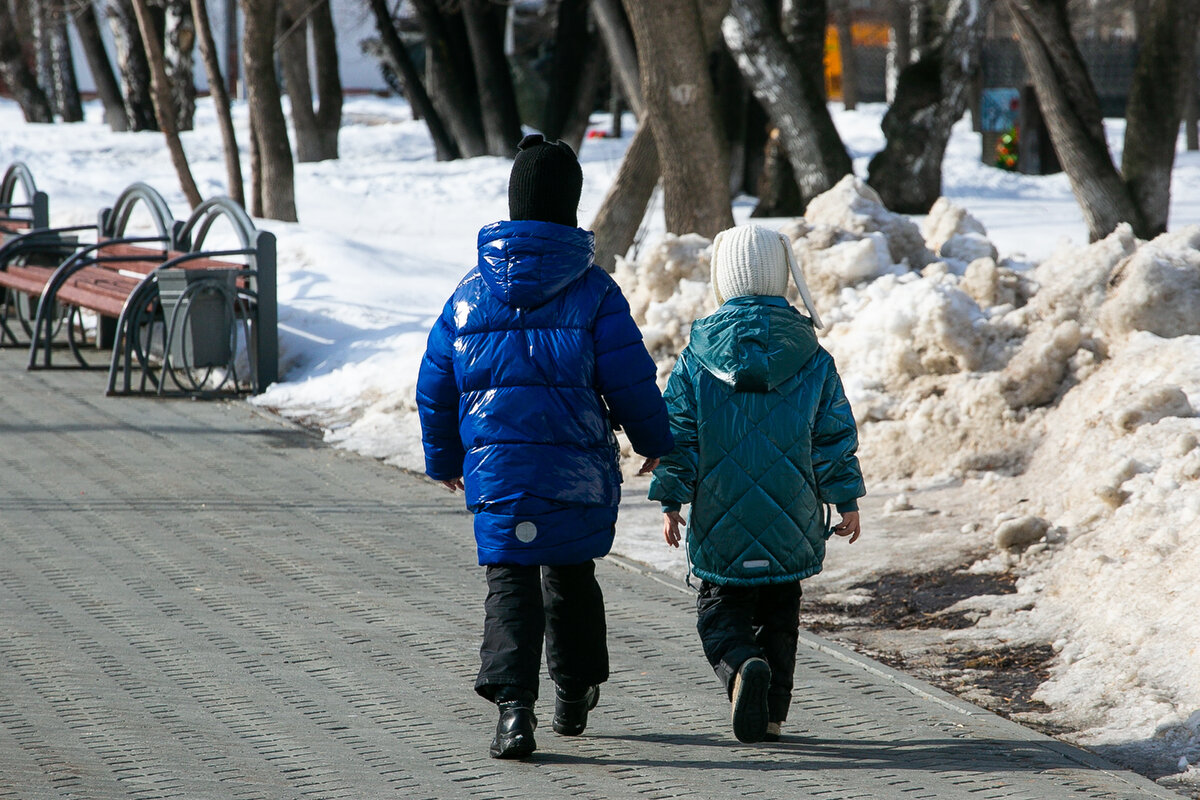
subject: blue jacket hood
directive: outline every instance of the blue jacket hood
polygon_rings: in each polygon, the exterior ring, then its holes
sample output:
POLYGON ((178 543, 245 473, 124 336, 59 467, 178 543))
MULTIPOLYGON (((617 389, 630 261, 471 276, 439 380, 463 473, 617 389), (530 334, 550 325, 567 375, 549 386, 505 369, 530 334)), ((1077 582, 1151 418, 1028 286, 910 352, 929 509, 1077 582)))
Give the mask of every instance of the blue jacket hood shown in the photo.
POLYGON ((771 296, 744 296, 731 299, 713 314, 693 323, 689 346, 703 367, 715 377, 740 391, 764 392, 772 390, 795 374, 817 352, 818 344, 811 320, 789 305, 784 298, 771 296))
POLYGON ((583 274, 592 264, 594 252, 594 235, 589 231, 548 222, 534 221, 502 221, 483 226, 478 235, 478 269, 489 290, 507 305, 519 308, 536 308, 546 303, 583 274))

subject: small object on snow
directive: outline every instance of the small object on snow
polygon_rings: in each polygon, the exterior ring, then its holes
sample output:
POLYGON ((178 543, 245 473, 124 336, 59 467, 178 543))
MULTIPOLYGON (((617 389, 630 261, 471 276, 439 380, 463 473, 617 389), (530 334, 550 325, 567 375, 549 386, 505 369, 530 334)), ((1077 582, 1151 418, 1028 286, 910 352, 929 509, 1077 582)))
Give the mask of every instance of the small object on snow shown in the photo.
POLYGON ((908 495, 904 493, 900 493, 886 501, 884 505, 884 514, 890 514, 914 510, 914 506, 910 502, 908 495))
POLYGON ((1001 523, 994 535, 994 542, 997 548, 1010 552, 1021 552, 1044 537, 1050 526, 1047 520, 1031 515, 1027 515, 1001 523))
POLYGON ((1096 494, 1106 505, 1113 509, 1120 508, 1128 499, 1131 493, 1111 484, 1097 488, 1096 494))
POLYGON ((1168 417, 1180 417, 1187 418, 1195 416, 1195 411, 1190 404, 1187 395, 1179 386, 1170 385, 1152 387, 1144 389, 1133 396, 1129 405, 1118 411, 1112 418, 1113 425, 1118 431, 1131 432, 1143 425, 1157 422, 1168 417))
POLYGON ((1169 454, 1178 457, 1185 457, 1200 445, 1195 435, 1188 433, 1180 436, 1176 439, 1172 448, 1169 454))

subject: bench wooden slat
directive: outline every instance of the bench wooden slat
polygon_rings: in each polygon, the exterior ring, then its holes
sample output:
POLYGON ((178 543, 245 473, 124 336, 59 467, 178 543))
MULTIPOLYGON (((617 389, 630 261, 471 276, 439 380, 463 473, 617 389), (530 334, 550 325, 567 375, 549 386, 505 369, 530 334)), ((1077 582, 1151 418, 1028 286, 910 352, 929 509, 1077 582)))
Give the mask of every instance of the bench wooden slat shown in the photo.
POLYGON ((9 288, 27 294, 35 296, 39 295, 52 274, 53 268, 38 266, 11 266, 6 270, 0 271, 0 286, 9 288))

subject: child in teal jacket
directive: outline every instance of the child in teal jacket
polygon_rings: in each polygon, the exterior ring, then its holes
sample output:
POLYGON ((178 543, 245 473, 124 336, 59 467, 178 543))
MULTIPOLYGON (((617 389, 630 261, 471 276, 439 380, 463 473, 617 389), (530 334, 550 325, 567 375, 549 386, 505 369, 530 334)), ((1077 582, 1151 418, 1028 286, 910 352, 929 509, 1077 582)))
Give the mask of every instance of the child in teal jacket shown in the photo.
POLYGON ((799 624, 800 581, 821 570, 827 537, 834 533, 855 542, 860 532, 857 499, 866 493, 857 457, 857 428, 831 355, 818 344, 814 328, 821 325, 787 238, 759 226, 743 226, 718 233, 712 248, 712 285, 721 308, 693 324, 690 341, 675 365, 665 393, 675 447, 655 471, 648 496, 662 503, 666 543, 679 547, 682 504, 691 504, 686 546, 691 572, 701 579, 697 625, 705 653, 731 698, 734 734, 742 741, 778 740, 790 703, 799 624), (784 299, 790 270, 811 317, 802 315, 784 299), (825 505, 835 505, 842 518, 831 530, 825 505))

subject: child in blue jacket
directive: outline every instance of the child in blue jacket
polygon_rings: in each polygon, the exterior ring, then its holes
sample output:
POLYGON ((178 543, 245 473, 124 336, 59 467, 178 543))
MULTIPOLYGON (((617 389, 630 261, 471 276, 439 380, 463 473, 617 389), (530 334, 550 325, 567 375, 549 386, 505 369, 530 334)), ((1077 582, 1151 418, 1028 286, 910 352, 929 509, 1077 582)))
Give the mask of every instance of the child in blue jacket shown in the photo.
POLYGON ((712 245, 712 285, 721 308, 693 324, 690 340, 673 369, 665 392, 676 447, 655 470, 648 496, 663 503, 665 541, 678 548, 682 505, 691 503, 686 545, 691 572, 701 579, 697 624, 704 651, 731 699, 733 732, 741 742, 777 741, 790 704, 798 636, 801 580, 820 571, 830 533, 856 540, 860 532, 857 499, 866 493, 857 457, 857 428, 831 355, 817 343, 814 327, 821 326, 787 238, 774 231, 753 225, 720 232, 712 245), (784 299, 790 270, 811 316, 803 316, 784 299), (842 520, 830 531, 825 504, 836 505, 842 520))
POLYGON ((500 716, 489 752, 496 758, 522 758, 535 751, 533 706, 537 697, 543 635, 549 674, 557 686, 553 730, 564 735, 580 735, 609 672, 604 607, 592 560, 607 554, 613 542, 621 480, 613 425, 623 426, 647 473, 672 446, 665 405, 656 383, 656 370, 617 283, 593 262, 593 234, 575 226, 583 173, 570 146, 533 134, 522 139, 509 180, 510 220, 486 225, 478 235, 478 263, 458 285, 430 333, 416 388, 428 476, 453 489, 463 489, 474 520, 479 563, 486 566, 488 588, 477 693, 499 705, 500 716))

